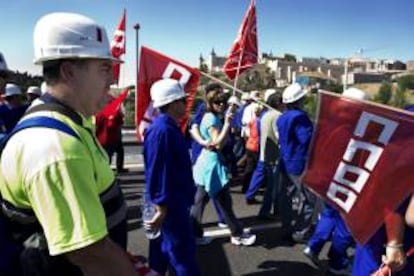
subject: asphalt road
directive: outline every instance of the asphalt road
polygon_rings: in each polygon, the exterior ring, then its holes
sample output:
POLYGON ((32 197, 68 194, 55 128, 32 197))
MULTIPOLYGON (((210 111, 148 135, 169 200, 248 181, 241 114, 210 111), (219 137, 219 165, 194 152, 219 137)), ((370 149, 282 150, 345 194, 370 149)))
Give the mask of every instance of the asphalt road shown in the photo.
MULTIPOLYGON (((211 244, 197 247, 197 259, 203 275, 221 276, 232 275, 259 275, 263 276, 272 275, 327 275, 325 272, 327 264, 326 255, 328 244, 321 254, 322 266, 319 271, 302 253, 304 245, 290 243, 282 240, 279 220, 275 218, 269 221, 259 221, 256 216, 261 205, 247 205, 240 191, 241 186, 233 186, 231 192, 235 213, 247 230, 257 234, 257 241, 255 245, 250 247, 240 247, 230 244, 229 231, 217 227, 217 217, 210 203, 207 207, 203 220, 207 235, 215 238, 211 244)), ((128 249, 131 253, 148 256, 148 242, 141 228, 140 209, 140 202, 145 181, 142 162, 141 147, 133 143, 126 143, 125 150, 126 154, 125 161, 129 172, 119 175, 129 209, 128 215, 129 235, 128 249)), ((262 195, 258 194, 257 199, 262 200, 262 195)), ((131 139, 131 134, 125 135, 131 139)))

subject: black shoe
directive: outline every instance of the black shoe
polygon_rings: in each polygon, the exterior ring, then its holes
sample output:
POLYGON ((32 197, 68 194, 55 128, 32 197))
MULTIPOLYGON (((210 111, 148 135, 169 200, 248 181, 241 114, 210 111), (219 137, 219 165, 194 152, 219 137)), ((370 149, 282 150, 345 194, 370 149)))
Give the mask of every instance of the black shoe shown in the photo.
POLYGON ((308 242, 309 236, 306 234, 304 234, 300 232, 294 232, 293 234, 292 232, 292 237, 293 241, 296 241, 294 242, 304 244, 308 242))
POLYGON ((124 168, 120 168, 122 169, 117 169, 117 173, 124 173, 129 172, 129 170, 124 168))
POLYGON ((270 215, 260 215, 260 213, 257 217, 258 220, 263 221, 268 221, 275 220, 273 219, 275 218, 270 215))

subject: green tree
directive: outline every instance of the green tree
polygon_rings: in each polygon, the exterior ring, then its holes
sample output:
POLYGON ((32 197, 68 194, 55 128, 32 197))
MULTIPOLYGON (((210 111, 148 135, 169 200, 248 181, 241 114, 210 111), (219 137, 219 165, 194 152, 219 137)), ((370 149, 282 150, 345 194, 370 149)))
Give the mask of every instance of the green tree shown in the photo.
POLYGON ((384 82, 379 89, 378 93, 375 96, 373 100, 376 102, 384 104, 388 104, 390 101, 392 97, 392 84, 389 82, 384 82))
POLYGON ((284 56, 284 60, 287 61, 296 62, 297 60, 295 55, 286 53, 284 56))
POLYGON ((407 103, 406 94, 406 90, 401 87, 398 87, 396 94, 394 96, 393 103, 392 105, 396 107, 403 108, 407 105, 408 101, 407 103))
POLYGON ((318 94, 316 93, 312 93, 305 97, 304 108, 304 109, 308 114, 312 121, 316 120, 317 102, 318 94))

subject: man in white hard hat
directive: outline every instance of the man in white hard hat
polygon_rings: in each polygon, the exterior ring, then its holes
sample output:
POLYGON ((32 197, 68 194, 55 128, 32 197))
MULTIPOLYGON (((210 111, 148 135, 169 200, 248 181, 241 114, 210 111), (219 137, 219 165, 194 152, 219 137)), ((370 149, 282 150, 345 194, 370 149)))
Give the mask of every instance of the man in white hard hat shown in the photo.
POLYGON ((311 234, 312 223, 312 219, 314 215, 316 197, 300 182, 300 176, 304 171, 308 153, 308 148, 310 143, 313 130, 313 125, 305 111, 303 111, 303 104, 307 91, 302 88, 297 82, 288 86, 283 92, 282 97, 282 101, 286 106, 284 113, 278 119, 276 123, 279 135, 280 155, 280 167, 283 181, 287 181, 291 187, 295 189, 296 196, 299 200, 299 208, 296 212, 296 217, 292 237, 295 242, 305 242, 311 234))
POLYGON ((6 127, 6 132, 10 132, 21 118, 25 112, 28 106, 22 102, 22 93, 20 87, 13 83, 7 83, 5 88, 5 92, 2 96, 4 100, 4 104, 0 105, 0 118, 4 123, 5 129, 6 127))
POLYGON ((42 94, 41 89, 37 86, 29 86, 26 92, 26 96, 29 103, 32 103, 35 99, 39 98, 42 94))
POLYGON ((35 63, 43 67, 43 76, 48 86, 48 92, 34 102, 21 122, 43 116, 55 121, 64 126, 65 131, 51 126, 26 128, 13 135, 4 148, 0 164, 0 189, 3 199, 7 204, 6 214, 17 218, 17 224, 31 222, 41 226, 38 231, 30 236, 30 248, 26 246, 22 254, 23 270, 26 275, 136 275, 135 271, 125 252, 127 232, 126 225, 126 205, 120 188, 108 163, 108 158, 104 150, 97 144, 92 116, 105 106, 105 98, 113 82, 112 65, 114 61, 120 62, 112 57, 105 29, 87 16, 70 13, 50 13, 39 19, 34 30, 34 41, 35 63))
POLYGON ((178 124, 179 120, 185 115, 186 103, 186 95, 182 86, 177 80, 169 79, 163 79, 154 83, 151 88, 151 96, 154 108, 159 108, 160 114, 147 129, 144 144, 144 155, 146 186, 145 198, 155 204, 156 212, 152 220, 145 223, 147 227, 155 231, 161 230, 160 238, 150 241, 149 263, 152 269, 163 275, 167 272, 167 268, 171 267, 177 276, 192 275, 196 276, 200 274, 195 258, 195 240, 190 221, 190 214, 189 210, 194 200, 195 186, 192 174, 191 162, 186 143, 178 124))

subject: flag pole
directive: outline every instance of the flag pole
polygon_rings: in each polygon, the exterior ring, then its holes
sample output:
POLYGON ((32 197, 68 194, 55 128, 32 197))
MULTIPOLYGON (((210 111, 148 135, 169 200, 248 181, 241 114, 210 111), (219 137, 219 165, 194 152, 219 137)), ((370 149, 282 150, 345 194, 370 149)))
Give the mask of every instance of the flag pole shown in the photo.
POLYGON ((137 23, 132 27, 135 29, 136 47, 136 71, 135 90, 135 122, 136 128, 138 127, 137 125, 136 118, 138 102, 139 97, 138 96, 138 83, 139 65, 139 50, 140 52, 139 45, 139 33, 140 25, 141 24, 137 23))
MULTIPOLYGON (((242 58, 244 51, 244 45, 240 52, 239 58, 238 65, 235 78, 234 83, 234 88, 237 88, 238 79, 239 77, 240 69, 242 58)), ((232 95, 235 95, 235 92, 237 92, 233 89, 232 95)))
MULTIPOLYGON (((219 83, 224 86, 225 86, 230 89, 233 89, 233 92, 236 92, 242 95, 247 93, 249 93, 242 90, 241 90, 234 86, 211 75, 201 71, 199 71, 200 73, 201 74, 206 77, 209 78, 214 81, 219 83)), ((278 111, 278 110, 270 106, 263 101, 260 100, 256 98, 252 98, 252 100, 270 109, 278 111)))

